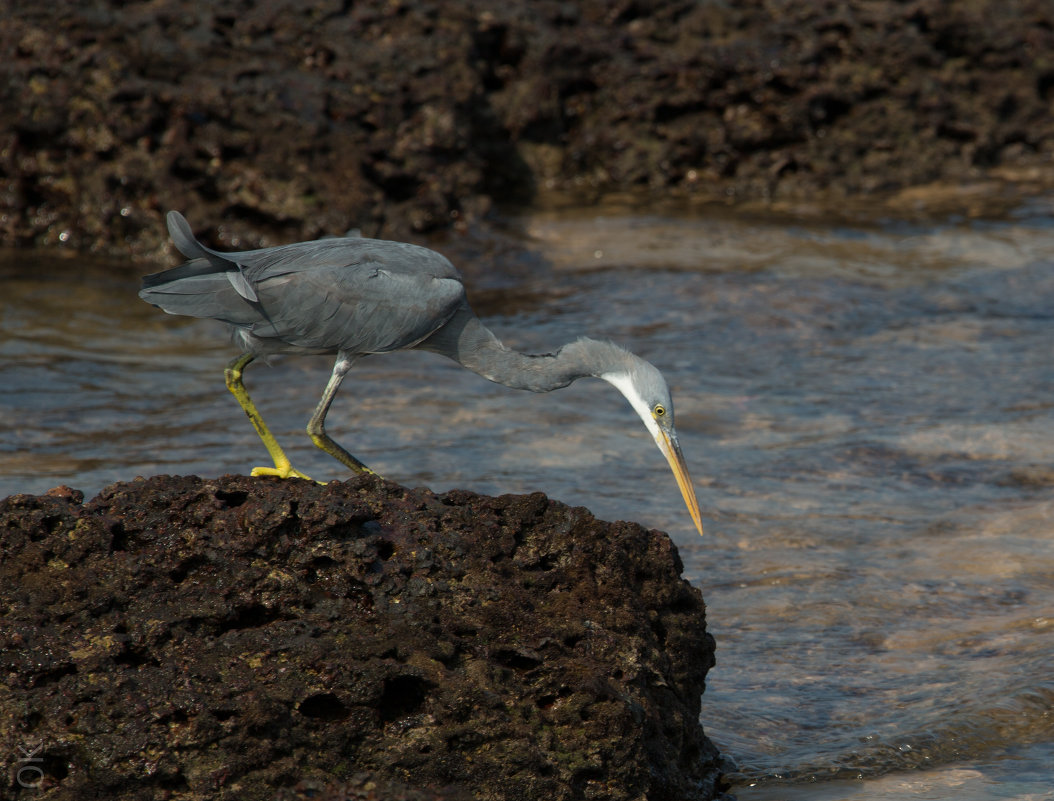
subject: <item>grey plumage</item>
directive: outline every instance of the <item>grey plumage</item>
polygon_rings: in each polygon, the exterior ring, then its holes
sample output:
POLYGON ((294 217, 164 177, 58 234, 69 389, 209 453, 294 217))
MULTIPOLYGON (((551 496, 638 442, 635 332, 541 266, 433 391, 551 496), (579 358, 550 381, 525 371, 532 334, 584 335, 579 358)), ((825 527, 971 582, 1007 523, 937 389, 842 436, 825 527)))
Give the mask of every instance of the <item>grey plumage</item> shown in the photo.
POLYGON ((325 239, 250 251, 222 253, 199 244, 183 216, 172 210, 167 218, 171 239, 188 261, 177 267, 144 277, 139 297, 173 314, 220 320, 228 324, 245 353, 228 367, 228 385, 253 421, 276 463, 276 471, 258 467, 253 474, 303 475, 293 471, 241 385, 241 371, 255 356, 289 353, 338 355, 332 376, 308 429, 316 444, 356 471, 367 468, 326 436, 323 421, 342 378, 358 357, 412 348, 443 354, 489 380, 519 389, 545 393, 588 375, 605 379, 625 395, 667 456, 700 534, 698 508, 673 428, 673 405, 666 382, 656 367, 614 344, 584 338, 568 344, 551 354, 527 355, 506 348, 470 309, 460 274, 446 258, 435 251, 405 243, 358 238, 325 239))
POLYGON ((459 273, 446 259, 430 250, 409 244, 358 238, 327 239, 251 251, 227 253, 212 251, 194 240, 186 220, 175 211, 168 214, 169 231, 178 249, 191 260, 182 266, 144 277, 140 297, 172 314, 218 319, 231 325, 248 350, 260 355, 291 352, 334 353, 342 350, 355 354, 381 353, 413 347, 452 317, 466 297, 459 273))

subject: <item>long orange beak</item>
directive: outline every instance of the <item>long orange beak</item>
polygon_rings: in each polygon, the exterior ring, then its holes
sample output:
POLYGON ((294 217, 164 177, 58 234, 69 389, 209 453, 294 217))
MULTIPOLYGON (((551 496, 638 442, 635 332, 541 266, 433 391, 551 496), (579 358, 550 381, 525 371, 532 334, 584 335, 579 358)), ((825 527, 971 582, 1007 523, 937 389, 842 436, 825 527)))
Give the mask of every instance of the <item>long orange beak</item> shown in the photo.
POLYGON ((684 457, 675 434, 668 434, 660 429, 655 438, 658 446, 668 461, 691 517, 700 535, 704 534, 701 520, 699 506, 684 457))

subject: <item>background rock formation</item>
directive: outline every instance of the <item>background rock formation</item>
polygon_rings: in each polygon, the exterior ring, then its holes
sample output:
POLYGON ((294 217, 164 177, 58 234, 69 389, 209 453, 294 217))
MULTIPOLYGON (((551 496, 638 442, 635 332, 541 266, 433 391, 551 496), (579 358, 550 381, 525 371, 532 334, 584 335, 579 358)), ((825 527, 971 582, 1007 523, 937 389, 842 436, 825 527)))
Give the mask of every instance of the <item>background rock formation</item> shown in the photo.
POLYGON ((214 244, 240 248, 310 238, 358 227, 367 235, 401 238, 478 219, 494 202, 529 201, 554 190, 596 194, 640 190, 706 198, 785 199, 856 195, 944 180, 958 182, 995 174, 1049 183, 1054 142, 1054 6, 1045 0, 867 0, 746 0, 737 3, 618 0, 441 3, 436 0, 260 0, 50 3, 10 0, 0 41, 0 241, 7 246, 49 245, 157 259, 164 246, 163 211, 178 207, 202 229, 219 226, 214 244))

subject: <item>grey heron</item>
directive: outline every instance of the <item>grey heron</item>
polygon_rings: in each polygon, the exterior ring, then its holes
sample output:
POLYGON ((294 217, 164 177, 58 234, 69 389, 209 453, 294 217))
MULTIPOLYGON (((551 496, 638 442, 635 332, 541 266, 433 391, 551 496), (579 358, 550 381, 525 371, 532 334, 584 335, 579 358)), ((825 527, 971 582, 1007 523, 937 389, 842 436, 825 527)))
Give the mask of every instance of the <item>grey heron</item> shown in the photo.
POLYGON ((217 252, 198 242, 184 216, 172 210, 167 215, 168 230, 177 249, 189 260, 181 265, 143 278, 139 297, 171 314, 220 320, 228 324, 243 353, 227 365, 225 381, 254 426, 274 462, 274 467, 254 467, 251 475, 310 478, 294 468, 258 412, 243 383, 242 372, 255 358, 281 354, 337 355, 332 373, 306 429, 315 445, 357 473, 373 472, 325 433, 325 419, 342 380, 358 357, 413 348, 443 355, 491 381, 516 389, 547 393, 583 377, 598 377, 624 394, 667 459, 696 528, 702 534, 699 506, 674 426, 674 409, 668 385, 657 367, 613 343, 581 337, 550 354, 528 355, 509 349, 479 320, 469 306, 460 274, 447 258, 432 250, 412 244, 363 238, 332 238, 240 252, 217 252))

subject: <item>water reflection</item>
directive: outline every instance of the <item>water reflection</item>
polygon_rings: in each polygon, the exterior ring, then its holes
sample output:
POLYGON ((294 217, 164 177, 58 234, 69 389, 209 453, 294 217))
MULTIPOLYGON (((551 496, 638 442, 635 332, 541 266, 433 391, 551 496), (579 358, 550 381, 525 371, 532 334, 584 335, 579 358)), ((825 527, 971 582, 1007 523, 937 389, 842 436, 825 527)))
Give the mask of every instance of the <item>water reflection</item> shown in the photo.
MULTIPOLYGON (((1054 365, 1049 354, 1054 328, 1054 236, 1049 203, 1036 203, 1006 221, 935 226, 790 225, 765 219, 544 215, 518 221, 548 266, 521 271, 515 284, 468 269, 482 295, 479 310, 510 346, 544 351, 584 333, 618 340, 660 365, 673 387, 682 441, 705 509, 707 538, 695 535, 665 466, 627 405, 602 382, 581 382, 545 397, 507 390, 426 353, 363 360, 349 377, 329 421, 329 432, 382 474, 438 490, 461 486, 488 493, 542 491, 608 518, 631 518, 673 533, 690 577, 706 594, 719 653, 703 705, 709 733, 738 764, 739 799, 936 798, 940 799, 1042 797, 1054 781, 1054 684, 1048 667, 1054 657, 1054 495, 1054 365)), ((0 347, 0 495, 69 483, 88 492, 136 474, 244 472, 267 456, 221 381, 230 350, 219 326, 165 316, 135 299, 136 277, 126 268, 45 259, 31 267, 9 258, 0 262, 3 338, 0 347)), ((339 465, 313 449, 302 431, 330 369, 321 357, 251 368, 246 382, 300 470, 322 478, 339 476, 339 465)))

